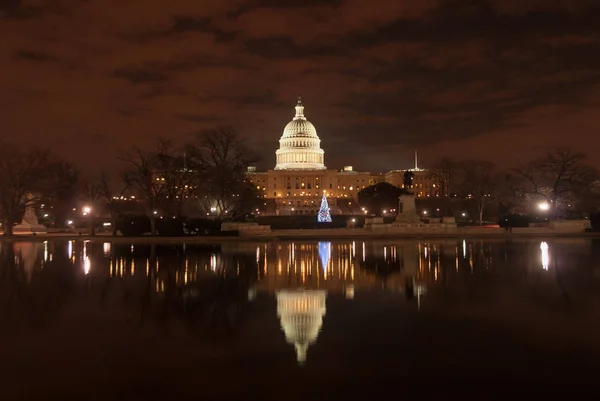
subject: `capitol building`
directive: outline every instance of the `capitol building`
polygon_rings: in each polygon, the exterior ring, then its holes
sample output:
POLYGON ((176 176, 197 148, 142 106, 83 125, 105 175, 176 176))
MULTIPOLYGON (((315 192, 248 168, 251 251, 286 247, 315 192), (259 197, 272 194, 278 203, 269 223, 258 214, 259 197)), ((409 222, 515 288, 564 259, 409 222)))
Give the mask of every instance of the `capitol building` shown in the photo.
MULTIPOLYGON (((346 166, 340 170, 326 168, 325 153, 321 146, 321 141, 314 125, 306 118, 302 101, 299 96, 295 109, 295 116, 285 127, 279 141, 279 147, 276 151, 276 164, 273 170, 259 172, 253 167, 249 167, 247 174, 248 179, 262 194, 268 200, 266 213, 273 215, 317 215, 321 199, 325 193, 332 214, 361 214, 361 208, 357 201, 359 191, 378 182, 388 182, 393 185, 402 187, 404 170, 395 170, 385 173, 355 172, 352 166, 346 166)), ((415 162, 415 168, 410 170, 416 174, 412 191, 419 197, 437 196, 436 187, 427 171, 417 167, 415 162)))

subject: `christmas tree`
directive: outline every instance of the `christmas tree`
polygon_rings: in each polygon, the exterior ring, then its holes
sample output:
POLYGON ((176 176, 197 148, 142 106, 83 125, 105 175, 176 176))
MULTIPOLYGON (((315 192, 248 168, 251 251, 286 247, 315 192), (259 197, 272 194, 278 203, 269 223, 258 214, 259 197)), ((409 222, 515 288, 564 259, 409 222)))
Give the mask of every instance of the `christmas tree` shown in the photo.
POLYGON ((324 192, 320 208, 318 215, 318 222, 321 223, 329 223, 332 221, 326 197, 326 195, 324 192))

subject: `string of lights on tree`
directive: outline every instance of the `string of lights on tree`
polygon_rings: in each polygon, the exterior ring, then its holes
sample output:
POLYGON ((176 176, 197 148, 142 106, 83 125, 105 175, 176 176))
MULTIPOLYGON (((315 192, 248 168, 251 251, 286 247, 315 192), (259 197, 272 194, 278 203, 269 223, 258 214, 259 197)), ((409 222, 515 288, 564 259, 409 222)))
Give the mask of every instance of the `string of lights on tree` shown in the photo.
POLYGON ((328 223, 332 222, 330 211, 326 197, 326 195, 324 192, 322 199, 320 207, 317 218, 319 223, 328 223))

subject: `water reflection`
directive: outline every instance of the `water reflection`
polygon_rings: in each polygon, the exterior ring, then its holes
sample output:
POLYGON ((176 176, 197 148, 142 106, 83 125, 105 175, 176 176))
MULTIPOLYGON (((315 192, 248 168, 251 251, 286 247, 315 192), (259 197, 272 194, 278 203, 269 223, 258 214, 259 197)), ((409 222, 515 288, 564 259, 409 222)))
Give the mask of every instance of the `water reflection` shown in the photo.
POLYGON ((323 270, 326 271, 331 257, 331 243, 329 242, 319 242, 318 246, 319 248, 319 255, 321 262, 323 270))
MULTIPOLYGON (((106 278, 132 276, 139 273, 150 277, 152 268, 158 273, 168 269, 177 273, 177 286, 195 282, 203 275, 247 275, 256 283, 258 290, 273 292, 285 288, 310 288, 345 293, 349 285, 353 285, 356 291, 372 290, 384 282, 389 289, 402 290, 398 284, 410 278, 419 283, 430 284, 451 280, 453 276, 508 266, 513 263, 516 256, 522 265, 534 242, 515 243, 456 240, 421 242, 384 241, 380 242, 353 241, 253 244, 236 243, 217 245, 137 245, 92 242, 88 241, 26 242, 17 241, 12 244, 15 255, 14 265, 21 264, 28 277, 41 268, 68 264, 80 268, 84 273, 106 278)), ((537 260, 546 271, 550 262, 550 244, 545 241, 537 242, 537 260)), ((7 253, 8 247, 2 246, 0 252, 7 253)), ((592 249, 589 240, 586 247, 592 249)))
POLYGON ((88 248, 90 245, 90 241, 84 241, 83 248, 83 254, 82 259, 83 257, 83 268, 84 272, 86 275, 90 273, 91 267, 91 261, 89 256, 88 255, 88 248))
POLYGON ((306 359, 308 347, 315 342, 323 324, 323 317, 326 312, 326 291, 320 290, 283 290, 277 292, 277 313, 280 319, 282 328, 285 334, 286 341, 295 347, 298 363, 303 364, 306 359))
MULTIPOLYGON (((510 265, 509 256, 524 256, 530 252, 531 242, 515 243, 475 241, 470 242, 453 240, 416 242, 406 241, 331 241, 292 243, 281 242, 266 244, 227 243, 220 245, 137 245, 83 241, 29 242, 15 242, 11 245, 15 253, 15 265, 22 265, 29 278, 35 270, 47 267, 70 265, 81 268, 84 274, 100 278, 121 278, 141 274, 147 276, 156 275, 159 289, 163 287, 164 271, 173 271, 175 285, 189 285, 208 275, 244 275, 252 282, 257 291, 275 292, 287 288, 323 289, 332 292, 344 294, 383 288, 392 291, 404 292, 410 289, 412 282, 421 285, 449 282, 456 276, 510 265)), ((545 241, 537 242, 543 270, 549 267, 549 244, 545 241)), ((7 248, 2 247, 0 252, 6 252, 7 248)))
MULTIPOLYGON (((47 256, 46 254, 42 260, 42 253, 45 249, 44 244, 37 242, 16 242, 13 244, 14 256, 14 262, 16 266, 22 266, 28 282, 31 281, 34 271, 38 267, 42 269, 43 265, 42 261, 47 261, 47 256)), ((7 252, 3 248, 2 251, 7 252)))
POLYGON ((549 262, 549 253, 548 251, 549 247, 547 243, 548 242, 542 241, 540 245, 541 253, 542 268, 545 270, 548 270, 549 262))
POLYGON ((100 300, 103 307, 114 306, 118 313, 128 313, 126 321, 141 325, 151 321, 166 322, 172 319, 184 319, 189 328, 227 332, 235 329, 247 301, 265 307, 262 299, 277 298, 277 312, 270 310, 269 315, 279 317, 287 341, 294 344, 299 362, 304 362, 310 344, 316 341, 319 330, 328 326, 324 311, 337 299, 348 305, 357 305, 372 294, 384 294, 416 311, 442 309, 492 301, 497 294, 513 293, 522 284, 528 291, 546 284, 537 279, 541 267, 548 271, 552 246, 553 275, 543 275, 545 280, 556 280, 562 299, 556 303, 571 301, 572 286, 583 292, 592 281, 600 278, 594 265, 600 245, 598 241, 585 239, 501 241, 441 239, 430 241, 318 241, 257 243, 231 242, 216 245, 168 244, 160 245, 78 241, 15 242, 0 243, 0 302, 0 320, 12 310, 21 317, 29 314, 47 318, 51 305, 54 312, 89 300, 100 300))

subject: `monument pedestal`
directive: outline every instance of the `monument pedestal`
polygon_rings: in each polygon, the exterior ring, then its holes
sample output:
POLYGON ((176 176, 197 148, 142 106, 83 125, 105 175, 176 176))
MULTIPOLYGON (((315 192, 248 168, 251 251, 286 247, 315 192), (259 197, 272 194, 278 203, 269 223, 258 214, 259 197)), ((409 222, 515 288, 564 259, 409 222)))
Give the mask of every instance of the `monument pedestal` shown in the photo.
POLYGON ((375 217, 371 218, 366 218, 365 221, 364 228, 368 230, 376 231, 379 230, 385 230, 386 226, 382 217, 375 217))
POLYGON ((401 195, 399 199, 399 212, 396 218, 396 224, 417 224, 422 223, 416 211, 415 200, 415 196, 411 194, 410 195, 401 195))
POLYGON ((31 224, 23 222, 22 223, 14 226, 13 229, 13 233, 16 234, 32 233, 39 234, 46 234, 47 230, 45 226, 40 224, 31 224))
POLYGON ((443 217, 441 223, 448 229, 455 229, 457 226, 455 218, 452 216, 447 216, 443 217))

